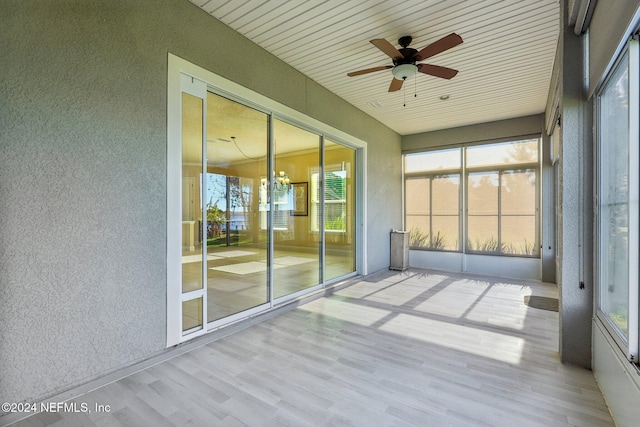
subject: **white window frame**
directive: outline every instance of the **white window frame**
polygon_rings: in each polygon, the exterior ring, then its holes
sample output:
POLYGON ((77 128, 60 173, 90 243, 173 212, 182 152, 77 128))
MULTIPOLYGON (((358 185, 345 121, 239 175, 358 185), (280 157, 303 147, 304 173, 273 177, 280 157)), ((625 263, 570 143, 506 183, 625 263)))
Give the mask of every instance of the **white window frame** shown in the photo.
POLYGON ((606 78, 594 97, 596 120, 597 156, 597 197, 596 222, 597 226, 596 267, 596 298, 595 305, 596 315, 618 347, 629 361, 638 364, 640 348, 639 338, 640 334, 639 313, 640 305, 638 260, 640 256, 640 215, 638 202, 640 193, 640 143, 640 45, 637 39, 632 39, 619 55, 619 59, 611 68, 606 78), (626 57, 628 62, 629 132, 628 138, 629 156, 629 197, 629 218, 628 241, 629 248, 628 279, 628 337, 622 337, 611 323, 609 316, 600 309, 601 293, 601 260, 600 256, 603 230, 601 222, 601 208, 602 180, 601 147, 606 143, 601 140, 602 136, 600 129, 600 98, 610 79, 618 69, 626 57))
MULTIPOLYGON (((459 218, 459 250, 447 250, 417 247, 411 247, 411 250, 433 252, 442 252, 459 253, 463 255, 488 255, 500 257, 513 257, 539 260, 543 257, 540 245, 542 238, 541 233, 542 203, 541 199, 542 171, 542 135, 524 135, 516 138, 508 138, 498 141, 461 144, 457 146, 423 151, 405 154, 403 158, 408 155, 449 150, 453 148, 460 148, 461 162, 460 168, 431 171, 403 172, 403 193, 404 205, 403 220, 406 224, 406 184, 407 179, 418 178, 428 178, 431 186, 433 178, 439 175, 458 175, 460 181, 459 186, 460 213, 459 218), (533 169, 536 175, 535 203, 536 209, 536 240, 534 244, 538 252, 537 255, 513 254, 500 251, 494 252, 471 250, 468 246, 468 180, 470 174, 478 172, 497 172, 500 180, 504 173, 521 171, 533 169), (538 140, 538 160, 534 163, 516 163, 500 165, 476 166, 468 167, 467 162, 467 148, 487 146, 511 142, 515 143, 534 139, 538 140)), ((498 207, 498 222, 502 215, 500 201, 498 207)), ((498 194, 500 194, 502 183, 498 184, 498 194)), ((432 216, 432 203, 430 203, 430 216, 432 216)))

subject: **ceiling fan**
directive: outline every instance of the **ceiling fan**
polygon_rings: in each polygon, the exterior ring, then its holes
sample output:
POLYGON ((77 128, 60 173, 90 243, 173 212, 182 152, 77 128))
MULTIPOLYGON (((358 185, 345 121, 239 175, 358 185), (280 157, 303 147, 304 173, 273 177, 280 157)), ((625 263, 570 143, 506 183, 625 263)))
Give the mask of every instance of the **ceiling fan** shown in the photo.
POLYGON ((456 46, 463 42, 462 38, 456 33, 452 33, 432 43, 419 51, 408 47, 412 41, 412 36, 404 36, 399 39, 398 44, 403 48, 397 49, 389 42, 385 39, 376 39, 369 41, 376 47, 391 58, 394 65, 380 66, 348 73, 347 75, 351 77, 384 70, 392 69, 393 79, 389 88, 389 92, 397 91, 402 88, 404 80, 414 75, 418 72, 446 79, 452 79, 458 72, 458 70, 435 65, 418 63, 419 62, 456 46))

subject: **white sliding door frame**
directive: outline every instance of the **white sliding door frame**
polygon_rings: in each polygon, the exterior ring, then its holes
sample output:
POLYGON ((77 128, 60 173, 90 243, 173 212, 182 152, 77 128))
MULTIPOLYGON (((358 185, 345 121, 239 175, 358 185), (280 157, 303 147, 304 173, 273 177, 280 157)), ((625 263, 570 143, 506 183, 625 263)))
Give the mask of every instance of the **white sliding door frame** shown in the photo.
MULTIPOLYGON (((272 118, 283 119, 290 123, 299 123, 320 136, 356 150, 356 243, 355 247, 356 271, 347 277, 358 274, 367 275, 366 253, 367 241, 364 225, 366 221, 366 173, 367 143, 253 91, 228 80, 174 55, 169 52, 168 57, 167 130, 167 342, 167 347, 173 346, 197 336, 271 308, 289 299, 298 298, 305 294, 322 288, 328 284, 323 281, 317 286, 290 295, 285 298, 273 299, 273 274, 269 272, 269 302, 245 311, 208 323, 206 313, 206 282, 197 295, 193 293, 182 295, 181 244, 182 239, 180 202, 181 192, 181 93, 181 79, 190 79, 201 82, 204 86, 204 95, 195 95, 206 99, 207 90, 264 112, 270 116, 270 141, 273 141, 272 118), (202 329, 188 335, 182 333, 182 300, 203 297, 204 324, 202 329)), ((268 215, 269 229, 272 230, 273 215, 270 207, 268 215)), ((206 152, 203 150, 203 176, 206 176, 206 152)), ((273 246, 273 231, 270 232, 269 248, 273 246)), ((206 274, 206 257, 203 257, 203 270, 206 274)), ((273 157, 272 146, 269 151, 269 157, 273 157)), ((203 136, 206 141, 206 121, 203 136)), ((269 265, 273 255, 270 248, 269 265)), ((202 188, 204 200, 206 189, 202 188)), ((203 218, 207 217, 203 207, 203 218)))

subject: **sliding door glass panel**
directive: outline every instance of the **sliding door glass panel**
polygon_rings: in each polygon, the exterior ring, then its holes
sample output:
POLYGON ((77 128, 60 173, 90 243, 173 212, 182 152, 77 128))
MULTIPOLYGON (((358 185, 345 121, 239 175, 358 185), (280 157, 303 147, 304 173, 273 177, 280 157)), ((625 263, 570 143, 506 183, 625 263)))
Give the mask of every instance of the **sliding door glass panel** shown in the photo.
POLYGON ((325 139, 324 151, 325 169, 324 191, 325 255, 325 280, 330 280, 354 272, 356 268, 355 261, 355 161, 355 150, 325 139))
POLYGON ((182 312, 183 316, 182 323, 182 331, 185 332, 189 331, 193 329, 202 329, 203 325, 203 297, 196 298, 182 302, 182 312))
POLYGON ((407 178, 405 184, 405 196, 406 227, 410 232, 410 247, 415 248, 426 249, 430 247, 431 224, 430 189, 430 178, 407 178))
POLYGON ((212 93, 207 94, 207 173, 203 179, 206 186, 206 206, 207 288, 208 292, 207 321, 211 322, 246 310, 268 302, 267 255, 268 233, 260 224, 260 211, 266 212, 266 197, 261 197, 262 181, 267 177, 268 115, 212 93))
POLYGON ((483 172, 479 173, 469 173, 468 178, 467 195, 468 207, 467 242, 468 250, 472 251, 490 253, 499 251, 498 206, 499 188, 499 176, 498 172, 483 172))
POLYGON ((638 185, 629 181, 629 121, 628 61, 624 59, 605 87, 599 99, 600 153, 600 173, 599 204, 600 224, 599 265, 600 269, 599 286, 599 308, 613 327, 624 341, 628 343, 629 333, 629 201, 629 185, 638 185))
POLYGON ((524 170, 522 171, 510 171, 502 173, 501 186, 501 214, 500 218, 501 224, 501 241, 504 253, 518 255, 537 256, 539 252, 539 244, 536 237, 537 199, 536 174, 534 170, 524 170))
POLYGON ((455 251, 460 250, 459 237, 459 195, 460 179, 459 175, 444 175, 440 176, 434 176, 431 183, 432 207, 432 220, 431 249, 455 251))
POLYGON ((274 118, 274 169, 271 173, 271 185, 273 213, 273 258, 271 262, 273 269, 274 299, 320 284, 321 279, 320 256, 322 237, 319 232, 312 229, 312 222, 309 213, 310 194, 309 186, 313 173, 320 171, 320 136, 274 118))
MULTIPOLYGON (((202 212, 200 178, 202 167, 203 111, 203 99, 184 93, 182 97, 182 293, 203 289, 203 278, 202 222, 202 212)), ((191 317, 198 317, 194 313, 191 317)))

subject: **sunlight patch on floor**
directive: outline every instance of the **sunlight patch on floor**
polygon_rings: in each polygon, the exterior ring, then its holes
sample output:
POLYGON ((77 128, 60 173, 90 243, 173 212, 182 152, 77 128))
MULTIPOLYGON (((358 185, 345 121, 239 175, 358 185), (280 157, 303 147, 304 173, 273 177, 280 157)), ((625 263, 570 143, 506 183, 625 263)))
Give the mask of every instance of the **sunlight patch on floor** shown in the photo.
POLYGON ((405 314, 399 314, 394 318, 389 320, 379 327, 380 330, 405 336, 467 353, 516 365, 520 363, 525 340, 521 338, 458 324, 423 318, 405 314))
POLYGON ((365 326, 371 326, 380 321, 391 313, 390 311, 361 305, 357 305, 336 299, 320 299, 304 305, 298 308, 301 310, 320 314, 324 316, 330 316, 348 322, 365 326))

